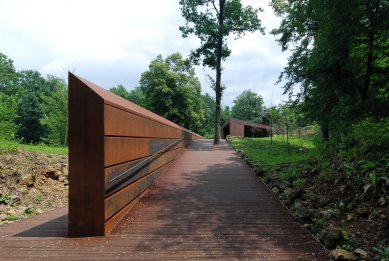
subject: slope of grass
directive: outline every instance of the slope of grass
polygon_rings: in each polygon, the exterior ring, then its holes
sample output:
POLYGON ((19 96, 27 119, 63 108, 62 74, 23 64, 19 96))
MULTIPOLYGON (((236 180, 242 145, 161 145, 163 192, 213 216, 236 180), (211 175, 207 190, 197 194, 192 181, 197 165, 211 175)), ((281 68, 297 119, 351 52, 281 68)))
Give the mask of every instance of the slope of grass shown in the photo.
POLYGON ((23 151, 27 151, 38 152, 46 154, 67 154, 68 152, 68 148, 66 147, 55 147, 44 145, 37 145, 21 144, 15 141, 10 141, 0 140, 0 153, 15 153, 21 150, 23 151))
POLYGON ((272 146, 270 138, 248 138, 234 139, 231 143, 234 148, 241 151, 259 166, 266 168, 274 167, 283 164, 295 163, 317 154, 317 149, 314 144, 312 136, 305 136, 304 138, 294 137, 289 137, 289 146, 287 145, 286 136, 276 136, 278 137, 273 137, 272 146))

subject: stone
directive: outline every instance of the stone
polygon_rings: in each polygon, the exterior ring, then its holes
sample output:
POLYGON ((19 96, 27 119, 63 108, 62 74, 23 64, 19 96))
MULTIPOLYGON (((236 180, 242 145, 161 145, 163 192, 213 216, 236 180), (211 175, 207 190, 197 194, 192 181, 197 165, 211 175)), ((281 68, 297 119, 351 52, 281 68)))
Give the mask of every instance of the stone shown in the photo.
POLYGON ((366 205, 364 204, 360 206, 357 209, 358 214, 361 216, 367 216, 365 217, 369 216, 370 212, 371 214, 371 209, 366 205))
POLYGON ((301 201, 297 200, 296 200, 293 207, 294 211, 293 213, 295 218, 302 221, 309 220, 312 215, 312 211, 305 207, 301 201))
POLYGON ((64 182, 65 181, 65 177, 61 175, 60 177, 59 175, 58 181, 60 182, 64 182))
POLYGON ((7 218, 7 214, 0 214, 0 221, 5 221, 7 218))
POLYGON ((283 181, 279 184, 279 188, 282 190, 286 189, 287 187, 291 186, 291 183, 288 181, 283 181))
POLYGON ((21 202, 21 200, 19 196, 15 195, 11 195, 8 200, 7 204, 11 206, 16 206, 20 204, 21 202))
POLYGON ((64 164, 62 166, 61 164, 61 168, 62 176, 63 174, 66 178, 67 177, 69 173, 68 166, 64 164))
POLYGON ((292 188, 291 188, 288 187, 284 189, 284 193, 286 197, 287 198, 289 199, 293 199, 294 197, 293 192, 294 192, 292 188))
POLYGON ((337 248, 332 251, 331 250, 331 255, 334 259, 335 260, 345 260, 343 261, 351 260, 355 260, 355 259, 354 255, 350 252, 343 249, 337 248))
POLYGON ((279 191, 280 191, 278 187, 273 187, 272 190, 273 193, 279 193, 279 191))
POLYGON ((46 170, 46 176, 52 179, 58 179, 61 175, 61 171, 53 169, 54 168, 48 168, 50 169, 46 170))
POLYGON ((380 206, 385 206, 386 205, 386 201, 385 197, 380 197, 379 201, 378 202, 380 206))
POLYGON ((365 251, 359 248, 355 249, 353 253, 355 253, 353 254, 361 258, 366 259, 368 257, 368 253, 365 251))
POLYGON ((9 209, 7 213, 7 215, 11 216, 16 215, 16 211, 13 209, 9 209))
POLYGON ((334 249, 336 246, 343 238, 342 230, 332 225, 331 225, 326 228, 322 230, 318 237, 319 237, 320 241, 328 248, 330 249, 334 249))
POLYGON ((31 174, 25 174, 23 175, 22 175, 19 182, 21 186, 22 185, 27 187, 31 187, 34 186, 35 178, 35 176, 31 174))

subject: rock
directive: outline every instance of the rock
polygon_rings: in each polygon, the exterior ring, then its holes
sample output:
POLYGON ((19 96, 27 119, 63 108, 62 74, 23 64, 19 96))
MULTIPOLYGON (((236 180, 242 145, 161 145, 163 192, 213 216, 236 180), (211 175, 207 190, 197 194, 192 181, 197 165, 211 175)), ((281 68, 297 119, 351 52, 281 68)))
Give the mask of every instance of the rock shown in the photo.
POLYGON ((334 259, 335 260, 355 260, 355 259, 354 255, 350 252, 343 249, 338 248, 331 251, 331 255, 334 259))
POLYGON ((386 204, 386 199, 384 197, 380 197, 379 201, 378 202, 380 206, 385 206, 386 204))
POLYGON ((295 191, 291 188, 288 187, 284 189, 284 193, 286 198, 291 200, 295 198, 296 196, 296 195, 295 191))
POLYGON ((322 230, 318 237, 319 237, 320 241, 328 248, 330 249, 334 249, 336 247, 337 243, 341 241, 343 238, 342 230, 339 228, 335 227, 332 225, 331 225, 326 228, 322 230))
POLYGON ((289 181, 284 181, 280 183, 279 186, 280 189, 283 190, 292 185, 291 184, 289 181))
POLYGON ((52 167, 51 167, 47 169, 45 173, 46 176, 52 179, 58 179, 61 175, 61 171, 53 169, 52 167))
POLYGON ((293 213, 295 218, 298 220, 303 221, 309 220, 312 215, 312 211, 311 211, 305 207, 301 201, 297 200, 296 200, 293 207, 294 211, 293 213))
POLYGON ((347 215, 346 220, 349 221, 353 220, 355 218, 354 214, 350 213, 348 214, 347 215))
POLYGON ((20 180, 19 184, 25 186, 30 187, 34 186, 35 178, 35 176, 31 174, 24 174, 26 175, 22 175, 20 179, 20 180))
POLYGON ((365 204, 363 204, 357 208, 357 211, 360 216, 364 216, 365 217, 370 216, 368 215, 372 212, 371 211, 370 207, 365 204))
POLYGON ((68 166, 64 164, 61 165, 61 169, 62 175, 65 175, 63 176, 67 177, 69 173, 68 166))
POLYGON ((272 190, 273 193, 279 193, 279 191, 280 191, 278 187, 273 187, 272 190))
POLYGON ((365 251, 359 248, 355 249, 353 253, 357 256, 361 258, 366 259, 368 257, 368 253, 365 251))
POLYGON ((7 213, 8 216, 11 216, 16 215, 16 211, 13 209, 9 209, 7 213))
POLYGON ((0 214, 0 221, 5 221, 7 218, 7 214, 0 214))
POLYGON ((65 181, 65 177, 61 175, 60 177, 59 175, 58 181, 60 182, 64 182, 65 181))
POLYGON ((21 202, 21 200, 19 196, 15 195, 11 195, 7 201, 7 204, 11 206, 16 206, 20 204, 21 202))

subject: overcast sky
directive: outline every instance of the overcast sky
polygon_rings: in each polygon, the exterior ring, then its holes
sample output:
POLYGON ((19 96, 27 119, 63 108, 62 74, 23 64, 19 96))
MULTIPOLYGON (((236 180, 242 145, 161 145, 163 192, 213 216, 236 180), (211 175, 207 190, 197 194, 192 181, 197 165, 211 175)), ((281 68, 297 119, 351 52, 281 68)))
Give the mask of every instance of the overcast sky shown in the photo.
MULTIPOLYGON (((179 0, 143 0, 139 1, 121 0, 102 1, 95 0, 0 0, 0 51, 12 59, 17 70, 30 69, 38 70, 44 76, 50 74, 63 78, 67 77, 68 70, 107 89, 122 84, 129 90, 137 86, 142 72, 146 71, 151 60, 159 54, 166 56, 179 50, 186 58, 191 49, 198 47, 200 42, 194 37, 183 39, 178 27, 186 22, 180 15, 179 0)), ((274 105, 287 98, 282 95, 282 87, 274 85, 287 60, 287 54, 281 52, 281 48, 269 32, 279 24, 279 19, 274 16, 268 0, 241 0, 245 4, 250 4, 255 7, 262 6, 265 10, 260 16, 263 24, 266 28, 266 36, 259 33, 248 34, 241 39, 229 42, 233 53, 223 65, 224 69, 222 81, 227 87, 224 93, 222 103, 231 106, 235 97, 245 90, 250 89, 261 95, 267 106, 274 105)), ((213 73, 202 67, 197 67, 197 74, 202 84, 202 91, 214 96, 206 77, 206 73, 213 73)))

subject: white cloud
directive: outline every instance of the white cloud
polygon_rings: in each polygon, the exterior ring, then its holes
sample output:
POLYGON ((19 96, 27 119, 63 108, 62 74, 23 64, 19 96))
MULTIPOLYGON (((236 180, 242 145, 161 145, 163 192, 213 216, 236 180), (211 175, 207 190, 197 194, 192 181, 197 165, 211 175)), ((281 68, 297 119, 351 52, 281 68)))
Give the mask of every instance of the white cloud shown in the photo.
MULTIPOLYGON (((37 69, 43 74, 52 74, 64 78, 67 70, 73 71, 81 76, 106 88, 122 83, 129 89, 137 86, 141 73, 146 70, 149 62, 159 54, 166 56, 179 50, 185 57, 191 49, 198 47, 198 40, 194 37, 183 39, 178 27, 185 22, 180 13, 178 0, 166 0, 162 1, 150 0, 135 1, 121 0, 104 1, 100 0, 38 0, 34 1, 24 0, 0 0, 0 33, 5 40, 0 42, 0 51, 13 59, 17 69, 37 69)), ((264 97, 267 104, 279 101, 282 90, 273 85, 286 62, 286 55, 281 53, 274 37, 268 34, 264 36, 259 33, 245 35, 242 39, 230 42, 232 53, 224 65, 223 80, 227 87, 223 100, 224 104, 231 105, 234 98, 243 90, 250 89, 259 93, 264 97)), ((267 32, 278 25, 279 20, 274 16, 266 1, 243 0, 243 4, 250 4, 256 7, 262 5, 265 10, 260 16, 267 32)), ((204 71, 201 67, 196 70, 203 85, 203 92, 213 93, 206 80, 204 71)), ((214 73, 207 69, 207 73, 214 73)))

